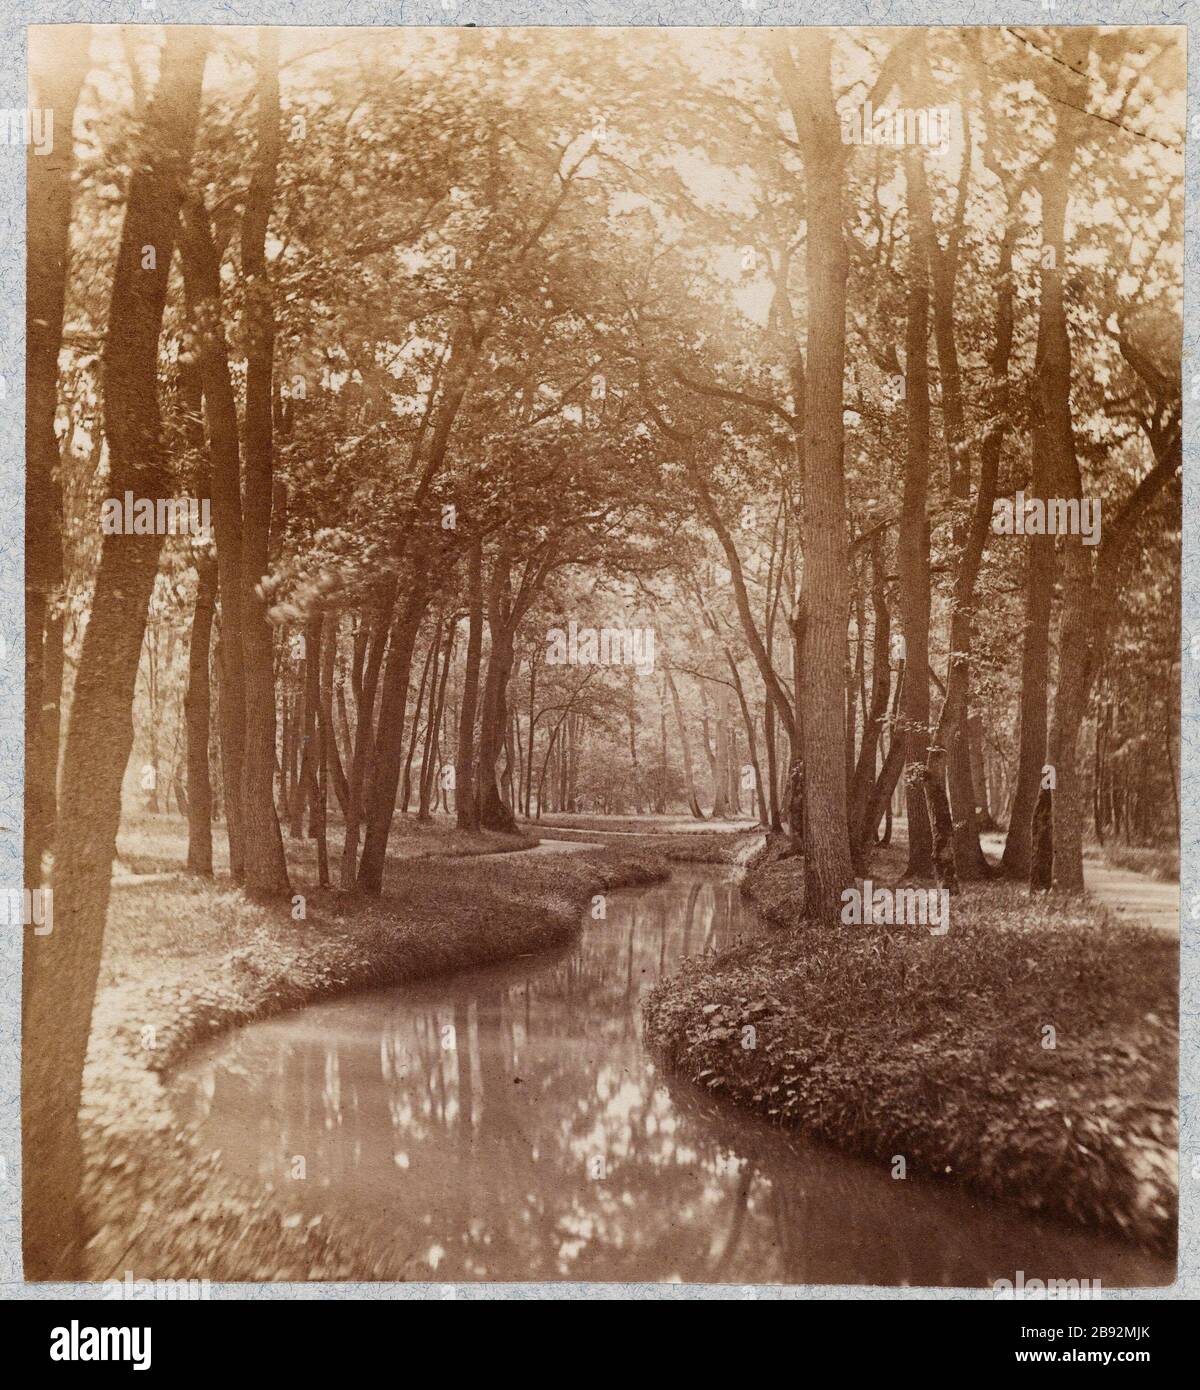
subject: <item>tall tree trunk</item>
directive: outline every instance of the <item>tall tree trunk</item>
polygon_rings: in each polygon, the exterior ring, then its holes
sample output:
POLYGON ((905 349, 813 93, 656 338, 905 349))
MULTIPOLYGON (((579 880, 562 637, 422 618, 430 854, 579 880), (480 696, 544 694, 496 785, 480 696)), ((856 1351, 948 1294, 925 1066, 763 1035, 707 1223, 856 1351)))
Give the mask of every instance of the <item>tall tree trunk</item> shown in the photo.
POLYGON ((685 781, 690 811, 694 818, 704 820, 705 816, 698 800, 695 784, 695 773, 692 752, 680 699, 672 674, 669 669, 665 673, 668 688, 671 698, 680 740, 685 781))
POLYGON ((715 745, 710 735, 710 715, 706 685, 702 682, 700 686, 702 705, 701 733, 703 746, 708 763, 713 790, 713 796, 711 816, 715 819, 726 819, 730 813, 726 769, 721 757, 721 749, 719 729, 721 713, 717 713, 718 735, 715 745))
MULTIPOLYGON (((132 703, 145 626, 163 538, 157 535, 105 536, 69 719, 54 878, 54 923, 50 934, 26 939, 23 966, 22 1056, 23 1240, 26 1279, 77 1279, 84 1274, 85 1221, 81 1201, 82 1159, 78 1115, 121 805, 121 786, 133 742, 132 703)), ((182 189, 188 174, 197 120, 207 38, 201 29, 167 27, 158 88, 141 128, 140 148, 134 159, 115 270, 103 362, 104 412, 113 493, 153 498, 171 495, 157 396, 158 348, 182 189)))
POLYGON ((412 768, 421 727, 421 717, 431 666, 435 661, 439 642, 440 618, 427 644, 414 707, 412 725, 404 767, 400 804, 401 811, 407 815, 411 802, 411 786, 412 768))
MULTIPOLYGON (((904 633, 905 673, 901 709, 905 756, 904 776, 909 842, 906 877, 926 877, 933 873, 932 831, 923 786, 925 760, 930 737, 929 655, 930 573, 930 531, 928 513, 930 403, 928 366, 929 260, 924 246, 914 245, 910 261, 905 373, 905 396, 907 407, 907 447, 898 548, 899 596, 904 633)), ((922 180, 919 163, 910 150, 906 155, 910 201, 919 196, 922 180)))
MULTIPOLYGON (((1025 538, 1026 562, 1025 602, 1022 630, 1022 651, 1017 765, 1014 790, 1001 864, 1005 875, 1027 880, 1031 866, 1033 821, 1047 748, 1048 687, 1050 654, 1049 633, 1055 566, 1055 538, 1051 535, 1039 535, 1025 538)), ((1054 494, 1048 459, 1036 425, 1033 431, 1033 477, 1028 495, 1043 499, 1054 494)))
POLYGON ((488 592, 489 657, 481 706, 477 796, 480 827, 491 830, 508 831, 515 830, 515 820, 501 793, 497 767, 507 727, 507 689, 513 663, 516 617, 511 610, 511 556, 506 542, 502 542, 494 561, 488 592))
POLYGON ((421 781, 420 802, 417 808, 417 820, 430 820, 430 802, 437 782, 438 730, 442 720, 442 709, 446 696, 446 679, 451 671, 451 659, 455 642, 455 619, 449 616, 446 620, 446 647, 442 662, 441 676, 438 676, 438 649, 437 638, 439 627, 434 629, 434 670, 430 683, 430 708, 428 712, 424 751, 421 760, 421 781))
POLYGON ((758 819, 763 828, 769 828, 769 820, 766 791, 760 764, 753 718, 746 697, 740 674, 731 652, 726 646, 725 655, 734 683, 734 687, 747 735, 748 754, 750 759, 756 790, 758 819))
MULTIPOLYGON (((933 746, 947 751, 957 876, 968 879, 986 878, 991 870, 980 846, 968 728, 970 668, 977 580, 991 528, 1001 454, 1009 411, 1008 374, 1014 328, 1012 269, 1013 250, 1018 228, 1014 198, 1010 190, 1008 223, 1000 247, 997 275, 997 301, 991 369, 990 425, 980 449, 980 476, 972 510, 954 531, 958 560, 951 612, 948 665, 944 699, 934 733, 933 746)), ((945 268, 953 253, 948 251, 939 273, 944 283, 939 291, 938 316, 939 359, 944 363, 943 376, 959 376, 953 319, 953 267, 945 268)), ((956 387, 954 408, 944 411, 947 447, 953 457, 969 460, 962 407, 956 387)), ((959 474, 951 489, 962 503, 970 499, 969 461, 966 478, 959 474)), ((1003 174, 989 152, 989 164, 1000 178, 1003 174)))
MULTIPOLYGON (((1057 495, 1070 499, 1081 499, 1082 481, 1074 440, 1071 401, 1072 356, 1066 305, 1066 218, 1071 170, 1082 129, 1080 111, 1061 102, 1056 107, 1057 135, 1042 178, 1043 246, 1041 281, 1041 312, 1036 370, 1037 402, 1057 495)), ((1063 538, 1063 594, 1058 633, 1058 673, 1048 746, 1048 762, 1054 772, 1052 806, 1053 886, 1073 893, 1083 892, 1083 796, 1078 760, 1078 740, 1090 688, 1090 655, 1095 615, 1091 610, 1092 561, 1080 534, 1063 538)), ((1090 38, 1086 30, 1068 31, 1064 41, 1063 63, 1072 72, 1068 80, 1078 105, 1083 106, 1087 81, 1073 75, 1086 69, 1090 38)))
POLYGON ((967 720, 971 776, 977 804, 979 829, 984 832, 993 832, 997 827, 992 808, 993 803, 983 748, 983 736, 979 712, 971 712, 967 720))
MULTIPOLYGON (((335 725, 334 704, 334 671, 337 655, 339 627, 339 616, 335 610, 327 614, 324 624, 320 681, 320 698, 318 710, 324 740, 322 760, 328 771, 328 782, 332 785, 342 817, 346 817, 348 804, 348 783, 339 751, 335 725)), ((338 695, 343 694, 339 685, 338 695)))
POLYGON ((886 597, 885 537, 881 530, 871 539, 871 596, 874 622, 870 703, 864 721, 863 739, 850 790, 850 822, 852 830, 852 845, 858 865, 862 867, 873 845, 878 816, 868 825, 867 809, 875 785, 878 748, 884 720, 887 714, 891 682, 891 622, 886 597))
POLYGON ((372 773, 366 797, 366 830, 356 884, 361 891, 377 895, 382 892, 387 845, 396 804, 404 726, 413 652, 417 635, 428 604, 428 592, 420 575, 421 557, 414 557, 409 589, 393 624, 384 674, 377 735, 375 740, 372 773))
POLYGON ((528 750, 526 760, 524 799, 524 817, 529 820, 531 813, 535 735, 537 718, 536 709, 536 688, 537 656, 536 652, 531 652, 527 734, 528 750))
POLYGON ((267 898, 289 895, 291 890, 274 794, 275 744, 276 738, 273 637, 260 584, 269 567, 274 458, 273 427, 273 366, 275 334, 273 292, 265 254, 267 230, 277 181, 280 147, 279 30, 263 27, 258 31, 257 154, 242 221, 241 264, 245 284, 246 348, 245 450, 243 500, 242 637, 245 674, 246 737, 242 789, 245 847, 245 888, 250 896, 267 898))
POLYGON ((804 77, 801 82, 785 39, 775 39, 776 71, 791 108, 804 166, 807 191, 806 268, 808 310, 802 477, 805 502, 803 532, 804 578, 803 684, 797 692, 804 779, 805 914, 812 920, 837 921, 843 889, 854 879, 847 816, 844 689, 849 598, 843 414, 847 256, 843 229, 846 150, 841 141, 831 82, 832 45, 827 30, 796 30, 804 77))
POLYGON ((457 618, 452 616, 447 619, 446 643, 436 700, 433 704, 433 737, 428 749, 430 763, 428 777, 423 779, 419 819, 429 820, 431 802, 436 809, 440 778, 441 736, 445 707, 447 686, 457 631, 457 618))
POLYGON ((300 776, 301 804, 308 807, 308 837, 314 838, 313 824, 318 815, 315 802, 318 792, 321 755, 318 727, 321 696, 320 671, 323 655, 324 614, 318 611, 310 614, 305 624, 304 645, 304 710, 300 776))
MULTIPOLYGON (((314 820, 310 822, 310 830, 317 842, 319 886, 328 887, 331 883, 327 840, 328 822, 328 788, 331 781, 336 788, 345 781, 338 751, 334 725, 332 688, 337 649, 338 619, 336 612, 330 612, 325 616, 322 628, 322 648, 319 674, 318 725, 319 735, 318 798, 314 808, 314 820)), ((345 791, 338 791, 339 804, 345 813, 345 791)))
POLYGON ((188 683, 185 699, 186 727, 188 847, 187 868, 191 872, 211 877, 213 870, 212 839, 212 788, 209 761, 210 717, 210 645, 217 590, 216 561, 210 557, 197 560, 197 590, 190 637, 188 683))
MULTIPOLYGON (((340 872, 340 887, 345 890, 354 889, 358 877, 359 838, 364 812, 368 769, 371 763, 376 696, 395 603, 396 579, 384 581, 373 609, 369 625, 366 616, 355 639, 355 655, 352 676, 356 704, 353 743, 350 752, 344 838, 340 872)), ((402 739, 404 706, 399 711, 400 735, 402 739)))
POLYGON ((468 635, 459 723, 455 781, 456 791, 456 822, 459 829, 475 830, 479 828, 478 806, 475 791, 474 762, 475 723, 478 698, 482 645, 483 610, 482 571, 482 540, 477 535, 471 545, 468 569, 468 635))
POLYGON ((27 155, 26 377, 25 708, 24 880, 31 889, 41 884, 43 855, 52 848, 57 810, 56 782, 60 739, 63 660, 63 526, 59 447, 55 428, 58 394, 58 359, 61 346, 68 265, 74 118, 81 88, 89 70, 90 27, 66 31, 37 27, 28 29, 32 106, 51 112, 55 137, 49 151, 36 151, 31 142, 27 155))
POLYGON ((243 882, 245 861, 242 798, 245 737, 245 683, 242 637, 242 555, 243 537, 239 424, 222 318, 220 255, 214 242, 207 210, 198 198, 184 203, 181 231, 181 259, 198 349, 210 467, 211 492, 220 610, 220 638, 218 643, 219 713, 222 782, 231 877, 235 883, 243 882))

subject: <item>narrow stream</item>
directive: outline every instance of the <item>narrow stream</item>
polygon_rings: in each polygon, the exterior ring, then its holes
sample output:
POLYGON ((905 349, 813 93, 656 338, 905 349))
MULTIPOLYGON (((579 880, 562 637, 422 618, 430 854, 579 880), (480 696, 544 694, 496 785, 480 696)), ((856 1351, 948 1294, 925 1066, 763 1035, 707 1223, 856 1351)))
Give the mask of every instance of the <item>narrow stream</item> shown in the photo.
POLYGON ((194 1056, 175 1082, 176 1107, 205 1152, 219 1149, 226 1172, 276 1189, 302 1221, 325 1218, 397 1279, 647 1281, 983 1286, 998 1278, 1088 1278, 1110 1288, 1168 1282, 1172 1266, 1122 1243, 986 1202, 950 1184, 891 1177, 890 1166, 865 1162, 784 1134, 659 1073, 641 1042, 641 997, 689 954, 722 948, 761 929, 728 868, 685 865, 667 883, 610 895, 606 921, 590 921, 570 949, 407 987, 356 995, 249 1026, 194 1056))

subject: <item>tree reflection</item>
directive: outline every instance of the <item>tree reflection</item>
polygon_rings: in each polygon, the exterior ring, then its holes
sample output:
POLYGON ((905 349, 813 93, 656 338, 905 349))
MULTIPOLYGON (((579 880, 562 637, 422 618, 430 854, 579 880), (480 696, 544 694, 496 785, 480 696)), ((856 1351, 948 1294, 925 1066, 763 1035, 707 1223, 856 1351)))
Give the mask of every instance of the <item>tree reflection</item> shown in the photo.
POLYGON ((1123 1246, 987 1205, 954 1188, 892 1179, 889 1165, 871 1164, 794 1140, 686 1085, 663 1081, 640 1045, 640 1001, 646 990, 690 952, 724 948, 756 928, 728 871, 693 865, 666 884, 609 897, 607 921, 587 924, 576 946, 556 955, 345 1000, 253 1026, 189 1070, 180 1081, 180 1106, 230 1171, 257 1183, 285 1183, 292 1155, 305 1155, 309 1179, 288 1189, 301 1209, 352 1226, 378 1277, 532 1279, 981 1284, 1018 1268, 1128 1282, 1138 1257, 1123 1246))

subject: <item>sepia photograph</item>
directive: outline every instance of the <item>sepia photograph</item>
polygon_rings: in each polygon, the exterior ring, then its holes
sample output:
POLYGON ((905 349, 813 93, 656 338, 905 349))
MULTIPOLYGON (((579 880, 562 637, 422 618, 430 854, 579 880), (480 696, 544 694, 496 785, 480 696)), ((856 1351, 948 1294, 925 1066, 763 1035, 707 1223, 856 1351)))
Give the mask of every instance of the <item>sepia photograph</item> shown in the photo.
MULTIPOLYGON (((24 855, 0 901, 20 953, 19 1281, 91 1286, 96 1299, 208 1300, 223 1286, 418 1285, 433 1299, 476 1285, 674 1286, 966 1292, 1001 1301, 1078 1299, 1173 1286, 1179 1240, 1181 681, 1186 660, 1183 477, 1186 28, 1062 23, 1044 5, 1029 24, 976 27, 667 27, 300 27, 144 22, 28 26, 28 108, 3 113, 25 189, 24 791, 8 836, 24 855)), ((138 1359, 60 1317, 50 1360, 138 1359)))

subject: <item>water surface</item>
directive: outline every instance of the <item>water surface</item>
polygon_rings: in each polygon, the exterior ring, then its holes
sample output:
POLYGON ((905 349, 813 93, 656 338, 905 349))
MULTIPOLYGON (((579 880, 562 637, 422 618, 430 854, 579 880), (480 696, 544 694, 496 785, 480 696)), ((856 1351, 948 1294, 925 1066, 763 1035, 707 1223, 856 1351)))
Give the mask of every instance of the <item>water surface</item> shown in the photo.
POLYGON ((1114 1287, 1170 1281, 1171 1265, 1119 1242, 988 1202, 948 1183, 891 1178, 891 1169, 793 1138, 658 1072, 641 1043, 641 996, 686 955, 722 948, 761 929, 726 867, 682 866, 667 883, 609 895, 606 921, 587 921, 578 942, 562 951, 405 987, 355 995, 249 1026, 198 1054, 177 1078, 176 1103, 206 1151, 219 1149, 226 1172, 282 1192, 290 1212, 307 1221, 321 1216, 397 1279, 646 1281, 983 1285, 997 1278, 1089 1278, 1114 1287))

